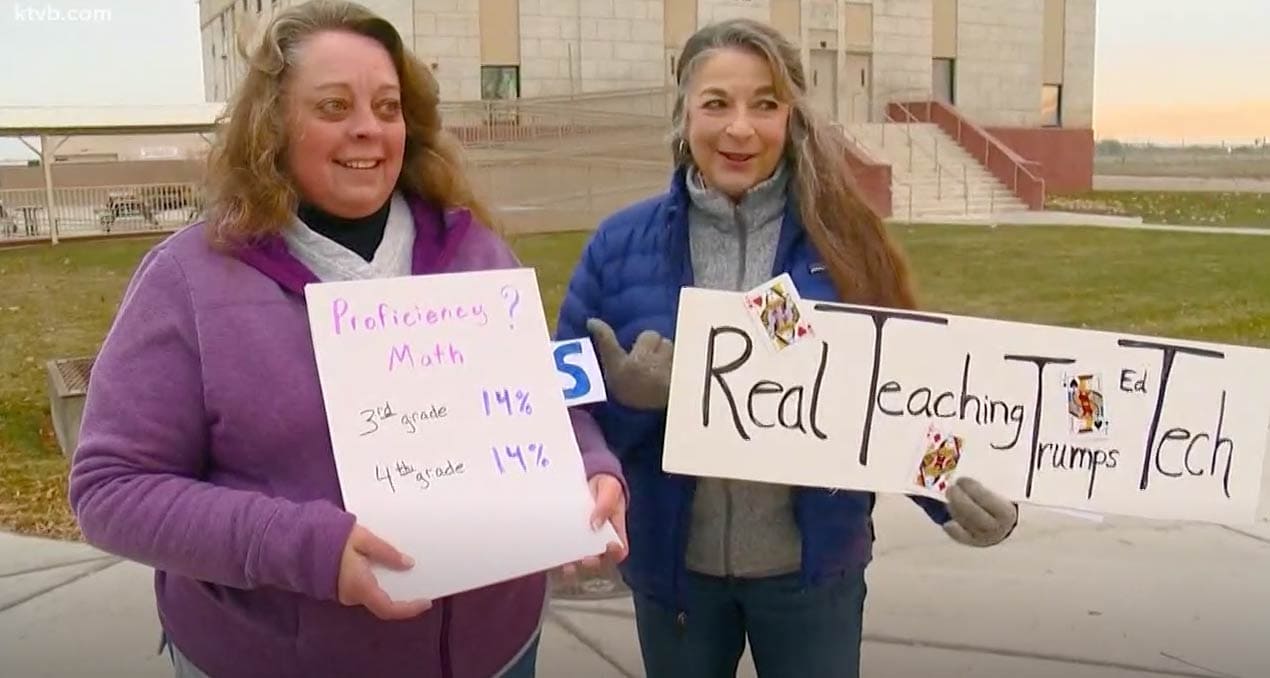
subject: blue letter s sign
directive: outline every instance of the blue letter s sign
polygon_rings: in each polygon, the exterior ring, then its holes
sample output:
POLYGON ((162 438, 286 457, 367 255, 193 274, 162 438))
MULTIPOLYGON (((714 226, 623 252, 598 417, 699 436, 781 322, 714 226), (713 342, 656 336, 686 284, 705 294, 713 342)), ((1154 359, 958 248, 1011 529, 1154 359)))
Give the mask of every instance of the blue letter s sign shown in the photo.
POLYGON ((554 351, 554 355, 557 369, 561 374, 567 375, 574 380, 573 386, 564 389, 564 396, 567 401, 583 397, 592 389, 589 377, 584 369, 567 361, 566 358, 573 355, 581 355, 583 350, 579 342, 568 342, 557 345, 554 351))
POLYGON ((571 406, 604 401, 606 397, 602 374, 592 345, 587 338, 554 342, 553 354, 566 406, 571 406))

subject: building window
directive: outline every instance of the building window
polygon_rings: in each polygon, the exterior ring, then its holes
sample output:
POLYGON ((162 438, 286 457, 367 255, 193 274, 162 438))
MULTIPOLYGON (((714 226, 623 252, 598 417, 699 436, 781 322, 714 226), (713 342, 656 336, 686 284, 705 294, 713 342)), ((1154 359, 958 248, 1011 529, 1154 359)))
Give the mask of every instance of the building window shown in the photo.
POLYGON ((1062 85, 1051 85, 1043 85, 1041 103, 1041 124, 1045 127, 1062 127, 1061 113, 1062 101, 1062 85))
POLYGON ((934 58, 932 64, 932 86, 934 98, 950 105, 955 105, 955 59, 949 58, 934 58))
POLYGON ((519 78, 519 66, 481 66, 481 98, 485 100, 508 99, 516 99, 520 97, 519 78))
POLYGON ((263 11, 262 4, 262 0, 256 0, 256 13, 260 15, 263 11))

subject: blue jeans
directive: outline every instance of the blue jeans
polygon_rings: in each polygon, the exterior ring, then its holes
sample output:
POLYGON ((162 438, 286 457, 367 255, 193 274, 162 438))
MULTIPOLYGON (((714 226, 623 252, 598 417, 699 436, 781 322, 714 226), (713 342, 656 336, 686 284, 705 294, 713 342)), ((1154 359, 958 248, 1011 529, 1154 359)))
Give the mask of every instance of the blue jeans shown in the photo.
MULTIPOLYGON (((536 661, 541 635, 537 634, 522 656, 511 666, 497 678, 535 678, 536 672, 536 661)), ((208 678, 203 672, 196 667, 169 641, 163 636, 161 640, 160 653, 166 648, 173 665, 175 678, 208 678)))
POLYGON ((734 678, 748 639, 759 678, 858 678, 864 602, 867 588, 863 569, 832 578, 812 588, 803 588, 797 574, 759 579, 719 578, 690 573, 686 581, 688 604, 683 616, 638 593, 634 597, 638 632, 646 674, 660 678, 734 678))
POLYGON ((541 636, 539 633, 534 639, 519 660, 505 671, 499 678, 535 678, 536 672, 536 660, 541 636))

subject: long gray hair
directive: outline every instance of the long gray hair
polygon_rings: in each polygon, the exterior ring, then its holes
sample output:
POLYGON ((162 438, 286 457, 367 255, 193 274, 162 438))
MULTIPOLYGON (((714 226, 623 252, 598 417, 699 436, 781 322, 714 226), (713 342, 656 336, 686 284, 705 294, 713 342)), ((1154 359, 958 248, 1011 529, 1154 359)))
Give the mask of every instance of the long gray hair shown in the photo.
POLYGON ((881 306, 912 308, 917 305, 905 259, 880 220, 858 193, 854 176, 847 162, 849 144, 843 134, 814 109, 806 94, 806 75, 797 49, 780 32, 763 23, 746 19, 732 19, 705 26, 688 39, 680 55, 676 69, 677 93, 672 115, 671 145, 676 166, 694 164, 687 140, 688 125, 687 100, 693 78, 703 63, 720 50, 740 50, 764 59, 770 67, 777 98, 790 107, 784 154, 793 172, 789 189, 797 204, 803 228, 820 254, 842 299, 881 306))

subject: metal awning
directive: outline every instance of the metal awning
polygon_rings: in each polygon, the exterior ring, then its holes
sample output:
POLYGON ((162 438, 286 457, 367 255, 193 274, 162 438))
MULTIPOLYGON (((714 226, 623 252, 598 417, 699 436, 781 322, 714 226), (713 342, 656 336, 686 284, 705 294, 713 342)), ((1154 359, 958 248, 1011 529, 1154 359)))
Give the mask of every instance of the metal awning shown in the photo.
POLYGON ((40 135, 61 136, 87 135, 197 133, 210 131, 226 105, 222 102, 172 105, 100 106, 0 106, 0 136, 36 136, 40 135))
POLYGON ((90 135, 131 135, 193 133, 205 134, 214 130, 217 119, 226 106, 224 102, 201 102, 188 104, 114 106, 0 106, 0 136, 15 136, 34 153, 39 156, 44 177, 45 199, 52 245, 58 243, 57 223, 53 216, 56 212, 51 168, 58 148, 68 137, 90 135), (39 149, 24 140, 23 136, 39 136, 39 149), (51 140, 61 137, 56 143, 51 140))

